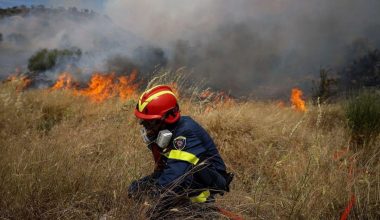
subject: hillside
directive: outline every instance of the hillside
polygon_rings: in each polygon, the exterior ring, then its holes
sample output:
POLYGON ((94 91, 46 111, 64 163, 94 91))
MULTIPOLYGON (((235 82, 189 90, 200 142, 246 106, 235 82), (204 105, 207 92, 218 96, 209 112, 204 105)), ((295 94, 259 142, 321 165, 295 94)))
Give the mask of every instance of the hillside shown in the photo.
POLYGON ((90 18, 91 16, 95 16, 96 14, 94 11, 86 9, 78 9, 75 7, 66 8, 62 7, 56 8, 48 8, 43 5, 34 6, 30 7, 25 6, 21 5, 23 6, 19 6, 8 8, 0 8, 0 19, 2 18, 19 15, 21 16, 25 16, 33 14, 54 14, 52 15, 66 14, 66 16, 82 17, 86 17, 90 18))

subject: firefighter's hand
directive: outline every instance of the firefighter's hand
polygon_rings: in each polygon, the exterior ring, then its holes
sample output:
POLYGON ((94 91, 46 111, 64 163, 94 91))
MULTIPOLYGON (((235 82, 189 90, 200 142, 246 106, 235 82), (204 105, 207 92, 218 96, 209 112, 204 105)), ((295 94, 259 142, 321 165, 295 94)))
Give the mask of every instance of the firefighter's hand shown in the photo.
POLYGON ((155 199, 159 198, 161 193, 160 192, 159 188, 156 186, 154 187, 152 187, 147 193, 147 197, 148 195, 149 199, 155 199))
POLYGON ((150 175, 143 178, 132 182, 129 187, 128 190, 128 197, 131 198, 138 200, 140 200, 141 197, 145 196, 152 197, 156 197, 159 192, 158 188, 156 186, 155 180, 153 179, 151 175, 150 175))

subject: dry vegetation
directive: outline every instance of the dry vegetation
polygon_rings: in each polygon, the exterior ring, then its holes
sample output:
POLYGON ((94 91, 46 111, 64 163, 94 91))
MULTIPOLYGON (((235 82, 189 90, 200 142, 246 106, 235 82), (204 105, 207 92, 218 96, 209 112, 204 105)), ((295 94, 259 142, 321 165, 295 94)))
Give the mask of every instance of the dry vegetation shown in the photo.
MULTIPOLYGON (((76 97, 65 91, 30 90, 23 92, 16 91, 17 81, 0 84, 0 219, 13 219, 144 219, 145 207, 128 199, 127 188, 131 181, 149 173, 153 166, 150 153, 144 146, 139 135, 138 124, 133 115, 134 101, 121 101, 113 99, 100 103, 93 103, 84 97, 76 97)), ((287 107, 280 107, 274 103, 252 102, 218 104, 212 108, 207 108, 207 104, 182 100, 181 104, 183 113, 192 116, 208 130, 216 142, 229 169, 236 174, 231 193, 218 198, 217 204, 248 219, 338 219, 352 196, 356 198, 350 219, 380 219, 380 167, 378 151, 370 155, 358 150, 354 153, 350 147, 350 137, 341 105, 325 105, 312 107, 304 114, 287 107)), ((379 137, 370 149, 379 149, 379 137)))

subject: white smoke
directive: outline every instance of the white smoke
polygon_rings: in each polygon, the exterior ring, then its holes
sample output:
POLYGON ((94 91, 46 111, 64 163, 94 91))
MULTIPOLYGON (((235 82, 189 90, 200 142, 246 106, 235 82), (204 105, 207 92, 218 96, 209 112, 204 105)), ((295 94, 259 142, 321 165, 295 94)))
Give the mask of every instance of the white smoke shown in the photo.
POLYGON ((8 75, 16 66, 25 69, 28 63, 28 58, 37 51, 44 48, 51 49, 69 49, 73 47, 80 48, 83 52, 82 58, 78 64, 78 68, 87 69, 89 75, 93 71, 105 71, 107 58, 115 54, 120 54, 131 55, 135 47, 145 44, 137 37, 130 33, 115 26, 109 18, 88 11, 87 13, 79 12, 79 9, 43 9, 39 10, 33 10, 26 15, 18 15, 4 18, 0 20, 0 33, 2 33, 3 40, 0 44, 0 69, 0 75, 8 75))

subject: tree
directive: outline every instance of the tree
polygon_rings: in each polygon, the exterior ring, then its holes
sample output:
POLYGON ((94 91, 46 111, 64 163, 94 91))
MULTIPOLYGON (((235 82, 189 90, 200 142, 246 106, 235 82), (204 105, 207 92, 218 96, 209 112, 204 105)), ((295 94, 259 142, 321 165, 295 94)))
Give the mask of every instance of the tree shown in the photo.
POLYGON ((380 52, 377 48, 368 52, 368 53, 362 56, 355 60, 345 68, 343 70, 340 74, 341 74, 342 83, 343 89, 348 90, 359 90, 365 88, 380 88, 380 52))
POLYGON ((80 49, 76 48, 71 48, 73 49, 67 49, 61 50, 55 49, 51 50, 45 49, 40 50, 30 57, 28 64, 28 68, 30 71, 41 72, 54 68, 57 64, 57 61, 62 60, 76 61, 80 58, 82 53, 80 49))
POLYGON ((315 102, 319 97, 319 102, 325 102, 334 95, 336 94, 336 91, 337 79, 329 77, 330 74, 331 76, 331 70, 322 68, 321 70, 320 68, 320 77, 319 82, 317 82, 313 81, 314 86, 313 91, 313 98, 315 102))

